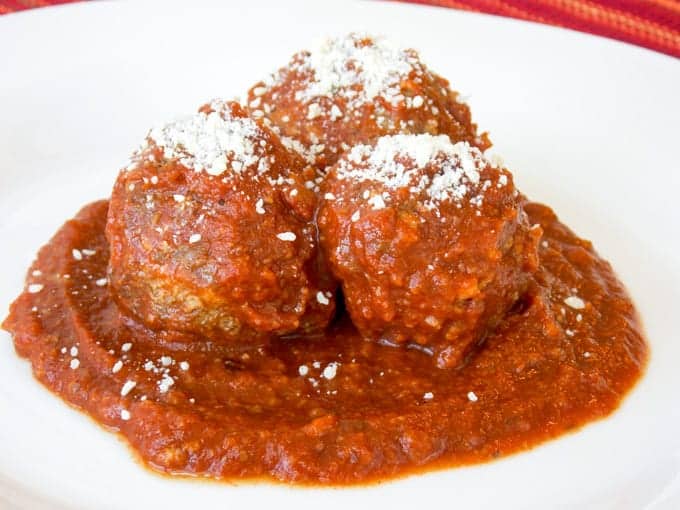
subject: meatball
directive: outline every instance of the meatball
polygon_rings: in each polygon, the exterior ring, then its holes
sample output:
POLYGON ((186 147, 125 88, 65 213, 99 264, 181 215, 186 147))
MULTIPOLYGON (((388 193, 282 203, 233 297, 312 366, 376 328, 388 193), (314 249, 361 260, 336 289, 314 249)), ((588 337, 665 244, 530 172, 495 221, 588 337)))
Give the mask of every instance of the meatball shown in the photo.
POLYGON ((334 311, 334 284, 317 259, 316 228, 312 222, 317 198, 304 185, 305 173, 314 172, 297 154, 285 148, 276 134, 253 119, 236 103, 214 101, 196 114, 151 130, 143 147, 133 156, 131 164, 120 172, 111 197, 106 233, 111 249, 109 275, 114 296, 123 307, 151 328, 197 333, 233 345, 262 344, 269 336, 324 328, 334 311))
POLYGON ((537 267, 537 244, 541 234, 540 227, 531 228, 523 209, 523 196, 515 189, 511 173, 488 162, 479 150, 464 142, 452 143, 446 135, 386 135, 370 145, 357 144, 331 168, 323 184, 318 220, 321 245, 334 274, 341 281, 346 307, 362 337, 388 345, 402 345, 432 354, 440 368, 460 366, 474 345, 481 342, 525 291, 531 274, 537 267))
POLYGON ((469 107, 459 99, 458 93, 450 90, 448 81, 431 72, 421 61, 416 50, 396 47, 384 39, 355 34, 328 40, 313 51, 302 51, 293 56, 291 61, 268 79, 253 86, 248 93, 248 106, 253 116, 264 117, 265 122, 280 133, 285 144, 299 152, 321 171, 335 163, 344 152, 357 143, 367 143, 380 136, 394 134, 445 134, 455 141, 466 141, 483 150, 491 146, 485 133, 478 136, 476 125, 472 123, 469 107))

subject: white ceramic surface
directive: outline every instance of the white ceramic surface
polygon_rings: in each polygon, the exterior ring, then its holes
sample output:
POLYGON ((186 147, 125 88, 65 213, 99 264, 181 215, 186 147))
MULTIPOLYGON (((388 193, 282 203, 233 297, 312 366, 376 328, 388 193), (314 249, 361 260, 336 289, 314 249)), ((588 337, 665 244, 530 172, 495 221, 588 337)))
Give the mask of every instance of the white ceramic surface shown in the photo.
POLYGON ((320 37, 360 29, 386 34, 420 50, 425 61, 469 97, 476 121, 489 132, 524 193, 548 204, 580 235, 594 240, 596 248, 610 260, 635 299, 647 330, 653 354, 645 377, 613 416, 534 450, 484 465, 439 472, 366 488, 315 490, 269 485, 221 484, 163 478, 141 469, 122 442, 50 394, 32 379, 28 364, 15 355, 8 334, 0 332, 0 508, 117 509, 144 508, 234 508, 244 506, 346 508, 350 505, 390 507, 506 508, 680 509, 680 341, 677 321, 680 315, 680 156, 680 62, 636 47, 569 31, 485 16, 403 4, 302 2, 287 0, 266 5, 252 0, 242 5, 188 2, 100 2, 37 10, 0 19, 0 316, 21 289, 24 272, 39 247, 84 203, 108 195, 118 169, 152 124, 192 110, 210 97, 240 95, 250 83, 286 62, 291 53, 320 37))

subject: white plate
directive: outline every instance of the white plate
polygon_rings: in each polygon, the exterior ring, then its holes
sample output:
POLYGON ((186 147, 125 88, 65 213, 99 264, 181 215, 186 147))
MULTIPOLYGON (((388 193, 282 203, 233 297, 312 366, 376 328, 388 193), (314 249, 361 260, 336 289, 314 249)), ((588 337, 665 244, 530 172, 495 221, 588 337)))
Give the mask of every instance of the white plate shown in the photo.
POLYGON ((643 317, 653 352, 647 374, 613 416, 539 448, 489 464, 434 473, 367 488, 305 490, 278 485, 231 485, 162 478, 139 467, 123 443, 54 397, 32 379, 28 364, 14 354, 8 334, 0 333, 0 508, 210 508, 265 504, 277 507, 344 507, 360 504, 413 508, 430 501, 439 506, 465 508, 680 508, 680 341, 677 324, 680 299, 680 161, 677 150, 680 133, 680 66, 677 60, 634 47, 564 30, 461 12, 397 4, 286 2, 187 6, 194 3, 93 3, 34 11, 0 18, 0 316, 21 289, 24 272, 37 249, 83 204, 108 195, 118 169, 152 124, 192 110, 211 97, 239 95, 255 80, 286 62, 293 52, 321 36, 361 29, 387 34, 421 50, 422 58, 469 97, 476 121, 491 133, 497 149, 517 175, 517 183, 531 198, 548 203, 581 235, 591 239, 626 283, 643 317))

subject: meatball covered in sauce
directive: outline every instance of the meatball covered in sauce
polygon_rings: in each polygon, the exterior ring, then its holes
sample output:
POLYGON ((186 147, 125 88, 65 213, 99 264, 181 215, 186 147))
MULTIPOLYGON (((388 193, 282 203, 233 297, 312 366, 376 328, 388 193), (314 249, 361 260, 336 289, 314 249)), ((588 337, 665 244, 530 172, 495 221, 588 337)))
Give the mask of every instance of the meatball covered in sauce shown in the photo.
POLYGON ((263 117, 266 123, 279 132, 284 143, 298 151, 312 164, 322 171, 356 143, 366 143, 383 135, 396 134, 445 134, 455 141, 465 141, 484 150, 491 145, 485 134, 478 135, 476 125, 472 123, 469 109, 449 87, 448 81, 431 72, 421 61, 417 51, 396 46, 386 40, 357 34, 327 40, 314 50, 298 52, 288 64, 263 82, 257 83, 248 93, 248 106, 253 116, 263 117))
POLYGON ((474 346, 483 340, 525 291, 530 276, 537 266, 537 246, 541 228, 531 228, 523 209, 523 198, 514 187, 511 173, 488 162, 479 150, 466 142, 452 143, 446 135, 424 135, 386 135, 370 145, 357 144, 331 169, 323 184, 319 214, 320 242, 334 274, 341 282, 347 308, 354 324, 365 338, 389 345, 402 345, 432 354, 440 368, 459 366, 474 346))
POLYGON ((285 148, 274 133, 248 116, 238 104, 214 101, 196 114, 150 131, 145 144, 133 157, 130 165, 120 173, 111 196, 106 232, 111 248, 109 275, 113 293, 122 306, 151 328, 195 333, 235 345, 263 343, 269 335, 324 328, 334 310, 333 284, 318 262, 313 218, 316 198, 303 184, 305 172, 312 171, 297 154, 285 148))

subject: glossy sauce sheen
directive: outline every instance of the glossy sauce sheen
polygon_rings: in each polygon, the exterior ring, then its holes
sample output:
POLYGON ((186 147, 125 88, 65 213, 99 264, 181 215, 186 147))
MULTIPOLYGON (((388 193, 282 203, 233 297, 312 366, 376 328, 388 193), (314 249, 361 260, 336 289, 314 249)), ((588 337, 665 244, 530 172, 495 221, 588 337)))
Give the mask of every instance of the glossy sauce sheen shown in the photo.
POLYGON ((148 465, 161 471, 205 475, 224 479, 272 477, 287 482, 347 484, 380 480, 419 471, 485 461, 530 447, 611 413, 640 376, 648 354, 633 305, 608 263, 558 221, 550 209, 537 203, 525 206, 531 222, 540 224, 545 232, 539 250, 540 266, 525 296, 461 370, 438 370, 422 352, 380 346, 360 339, 347 318, 341 317, 323 337, 279 339, 265 350, 241 352, 184 334, 154 333, 122 315, 110 296, 105 278, 109 251, 104 234, 108 202, 87 205, 74 220, 67 222, 40 254, 27 276, 27 290, 16 300, 3 327, 13 334, 17 353, 31 361, 35 375, 48 388, 101 423, 119 430, 148 465))

